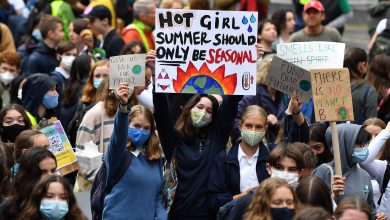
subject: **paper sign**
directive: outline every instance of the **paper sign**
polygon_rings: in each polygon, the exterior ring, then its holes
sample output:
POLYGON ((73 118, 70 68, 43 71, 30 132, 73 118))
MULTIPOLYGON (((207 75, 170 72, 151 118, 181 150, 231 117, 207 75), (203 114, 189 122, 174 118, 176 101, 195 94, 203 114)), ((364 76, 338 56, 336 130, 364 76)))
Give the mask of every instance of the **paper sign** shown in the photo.
POLYGON ((256 69, 257 53, 255 45, 257 41, 257 13, 253 12, 229 11, 190 10, 156 9, 156 18, 155 36, 156 44, 156 73, 155 88, 156 92, 173 93, 214 94, 255 95, 256 91, 256 69))
POLYGON ((77 161, 77 159, 72 148, 65 132, 59 120, 58 120, 51 124, 50 124, 46 127, 40 129, 41 133, 42 132, 48 137, 50 144, 48 148, 51 152, 55 155, 57 163, 57 169, 60 169, 77 161))
POLYGON ((277 46, 277 55, 281 58, 285 60, 309 71, 312 69, 331 68, 342 68, 344 59, 345 43, 340 43, 320 41, 314 41, 312 42, 302 42, 279 44, 277 46))
POLYGON ((311 89, 310 72, 297 66, 282 59, 276 56, 274 56, 272 60, 270 70, 269 68, 268 75, 266 81, 266 85, 267 85, 277 90, 285 93, 291 95, 296 90, 297 97, 304 102, 308 103, 310 102, 310 98, 312 94, 311 89))
POLYGON ((117 88, 120 83, 127 83, 131 86, 145 86, 145 70, 146 54, 133 54, 131 55, 126 55, 110 57, 109 66, 110 75, 109 78, 109 89, 113 89, 117 88))
POLYGON ((354 120, 352 100, 350 83, 350 79, 349 72, 347 68, 341 68, 337 69, 321 69, 311 70, 311 74, 313 97, 315 116, 316 121, 352 121, 354 120))

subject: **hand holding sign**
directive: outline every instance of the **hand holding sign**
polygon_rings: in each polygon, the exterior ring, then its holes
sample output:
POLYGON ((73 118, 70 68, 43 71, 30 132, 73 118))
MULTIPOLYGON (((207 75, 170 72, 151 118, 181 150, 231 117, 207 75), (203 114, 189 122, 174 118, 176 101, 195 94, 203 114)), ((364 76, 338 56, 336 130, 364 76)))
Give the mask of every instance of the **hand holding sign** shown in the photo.
POLYGON ((282 59, 277 56, 274 56, 271 63, 271 66, 268 73, 266 81, 266 85, 267 85, 277 90, 285 93, 291 95, 295 92, 298 98, 307 103, 310 101, 311 93, 310 72, 293 64, 286 61, 282 59))
POLYGON ((146 54, 133 54, 131 55, 126 55, 110 57, 110 61, 109 70, 110 70, 109 87, 111 89, 116 89, 120 83, 126 83, 130 86, 145 86, 145 72, 146 54))

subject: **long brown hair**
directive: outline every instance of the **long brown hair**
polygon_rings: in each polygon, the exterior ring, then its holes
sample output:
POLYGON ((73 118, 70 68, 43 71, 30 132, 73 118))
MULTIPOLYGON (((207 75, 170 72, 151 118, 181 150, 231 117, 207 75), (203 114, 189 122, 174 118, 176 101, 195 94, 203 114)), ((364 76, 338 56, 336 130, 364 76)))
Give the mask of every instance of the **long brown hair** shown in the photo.
POLYGON ((244 216, 244 220, 272 220, 271 212, 270 211, 270 207, 271 199, 276 190, 281 187, 284 187, 289 189, 293 195, 294 203, 294 208, 296 211, 299 207, 299 202, 297 197, 293 189, 285 180, 278 178, 268 178, 262 182, 256 191, 250 204, 244 216))
POLYGON ((389 56, 385 54, 381 54, 376 56, 370 61, 370 63, 367 78, 366 77, 367 81, 371 83, 377 91, 380 99, 385 98, 387 98, 387 90, 390 86, 389 74, 390 72, 390 56, 389 56))
POLYGON ((109 79, 107 78, 105 78, 101 83, 98 88, 96 94, 96 101, 101 101, 104 103, 104 107, 106 112, 109 117, 113 117, 115 114, 117 110, 119 103, 119 102, 114 93, 112 93, 114 92, 109 90, 109 79))
MULTIPOLYGON (((150 160, 156 160, 161 158, 162 152, 162 151, 159 145, 159 140, 156 133, 156 128, 155 126, 153 113, 147 108, 141 105, 137 105, 132 107, 130 112, 129 115, 129 122, 136 117, 140 115, 141 115, 146 119, 148 120, 151 125, 150 132, 150 136, 145 145, 145 151, 144 153, 146 157, 150 160)), ((131 144, 129 141, 127 147, 131 150, 135 150, 131 144)))
POLYGON ((65 193, 69 211, 64 218, 66 220, 86 220, 86 217, 83 215, 81 210, 78 206, 72 189, 68 182, 62 176, 54 175, 49 175, 39 182, 34 189, 27 205, 25 209, 20 212, 21 214, 19 218, 20 220, 29 219, 43 219, 41 215, 39 210, 41 201, 45 196, 48 190, 51 183, 59 182, 63 186, 65 193))
MULTIPOLYGON (((180 136, 182 138, 186 140, 190 140, 196 137, 198 131, 192 124, 191 113, 191 109, 200 101, 202 97, 205 97, 209 99, 212 103, 213 112, 212 115, 212 120, 214 120, 217 116, 217 112, 219 104, 215 97, 211 96, 213 95, 201 94, 203 95, 194 95, 186 104, 183 108, 176 122, 175 127, 177 132, 180 136)), ((201 130, 207 129, 208 126, 204 127, 206 128, 201 128, 201 130)))
POLYGON ((93 84, 94 76, 94 71, 95 71, 97 67, 104 66, 108 66, 108 61, 106 60, 103 60, 96 62, 91 69, 90 73, 89 74, 88 79, 83 90, 81 101, 84 102, 91 103, 95 103, 96 101, 96 93, 97 89, 95 88, 93 84))

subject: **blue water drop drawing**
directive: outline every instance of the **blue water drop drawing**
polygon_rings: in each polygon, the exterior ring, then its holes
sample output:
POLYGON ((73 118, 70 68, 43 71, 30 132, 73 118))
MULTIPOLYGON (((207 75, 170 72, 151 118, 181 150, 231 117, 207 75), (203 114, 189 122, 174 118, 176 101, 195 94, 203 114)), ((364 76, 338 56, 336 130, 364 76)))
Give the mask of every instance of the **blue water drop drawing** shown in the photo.
POLYGON ((250 34, 253 30, 250 24, 248 28, 249 29, 247 29, 250 34))
POLYGON ((251 15, 250 20, 251 23, 255 23, 256 21, 256 19, 252 13, 252 17, 251 15))
POLYGON ((242 20, 243 25, 244 24, 247 24, 248 23, 248 19, 244 16, 242 20))

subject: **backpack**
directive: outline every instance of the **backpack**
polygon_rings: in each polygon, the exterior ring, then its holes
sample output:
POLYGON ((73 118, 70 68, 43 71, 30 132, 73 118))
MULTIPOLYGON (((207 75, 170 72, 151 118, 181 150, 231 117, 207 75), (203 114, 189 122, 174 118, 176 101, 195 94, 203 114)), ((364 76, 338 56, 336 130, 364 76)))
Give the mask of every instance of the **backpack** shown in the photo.
POLYGON ((104 162, 98 171, 94 180, 91 190, 91 194, 90 201, 91 199, 91 204, 92 220, 101 220, 104 206, 104 200, 105 196, 109 194, 115 185, 122 177, 130 165, 132 160, 132 156, 130 152, 126 150, 126 154, 118 169, 114 174, 111 179, 107 180, 107 170, 106 166, 104 162))
POLYGON ((381 189, 381 195, 377 203, 379 206, 381 203, 381 201, 382 197, 386 190, 386 188, 389 182, 390 176, 390 164, 388 161, 387 165, 384 175, 384 176, 381 189))
POLYGON ((79 128, 84 116, 88 110, 89 110, 94 106, 93 104, 83 103, 79 103, 77 106, 75 114, 73 118, 69 123, 67 130, 68 139, 73 147, 76 148, 76 141, 78 129, 79 128))

